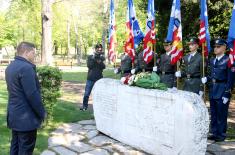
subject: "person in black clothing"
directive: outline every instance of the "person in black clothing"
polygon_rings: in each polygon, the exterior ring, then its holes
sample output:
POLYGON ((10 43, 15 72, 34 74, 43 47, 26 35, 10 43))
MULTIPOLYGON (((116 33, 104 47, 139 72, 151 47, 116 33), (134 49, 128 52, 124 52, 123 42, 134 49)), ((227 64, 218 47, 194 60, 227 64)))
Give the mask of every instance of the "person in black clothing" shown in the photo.
POLYGON ((138 51, 136 55, 134 68, 131 71, 132 74, 136 74, 140 72, 151 72, 153 71, 153 67, 156 66, 156 63, 154 63, 154 57, 158 58, 156 57, 158 56, 154 53, 152 53, 152 60, 148 63, 147 64, 144 60, 143 52, 144 53, 143 45, 141 44, 140 44, 138 49, 136 50, 138 51))
POLYGON ((7 67, 5 72, 6 76, 7 89, 9 94, 7 112, 7 125, 12 131, 12 137, 10 151, 10 155, 32 155, 35 145, 37 134, 37 129, 40 128, 41 124, 45 118, 46 114, 42 101, 39 83, 36 72, 36 66, 33 64, 35 55, 36 55, 35 45, 27 42, 23 42, 18 45, 17 50, 17 55, 14 61, 7 67))
POLYGON ((89 55, 87 61, 88 73, 86 85, 85 89, 85 93, 83 99, 83 106, 79 109, 84 111, 87 110, 88 106, 88 102, 91 91, 96 81, 102 78, 103 78, 103 71, 105 68, 104 59, 105 61, 104 53, 102 51, 102 46, 101 44, 97 44, 95 47, 95 53, 94 51, 93 55, 89 55))
POLYGON ((129 75, 130 73, 131 75, 132 64, 132 60, 130 56, 126 53, 124 52, 121 57, 121 66, 115 69, 114 72, 116 74, 117 74, 121 73, 121 77, 124 77, 129 75))
MULTIPOLYGON (((137 63, 135 68, 131 70, 132 75, 133 74, 141 72, 145 71, 143 72, 152 72, 153 70, 154 65, 155 67, 154 62, 154 58, 150 61, 152 62, 147 63, 144 61, 143 52, 142 50, 138 55, 137 58, 137 63)), ((153 52, 153 57, 155 56, 157 57, 153 52)))

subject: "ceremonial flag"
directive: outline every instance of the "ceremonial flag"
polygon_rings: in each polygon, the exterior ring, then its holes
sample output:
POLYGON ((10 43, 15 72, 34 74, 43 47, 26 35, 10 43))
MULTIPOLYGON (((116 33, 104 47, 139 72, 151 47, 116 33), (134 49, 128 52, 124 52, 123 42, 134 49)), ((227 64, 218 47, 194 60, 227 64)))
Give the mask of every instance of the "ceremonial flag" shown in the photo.
POLYGON ((204 42, 204 47, 201 48, 204 48, 204 55, 207 57, 211 49, 210 42, 210 37, 209 28, 208 19, 207 2, 206 0, 201 0, 200 3, 201 8, 200 21, 200 31, 199 35, 200 45, 203 45, 204 42))
POLYGON ((144 40, 144 48, 143 55, 144 61, 148 64, 153 58, 154 53, 153 48, 154 45, 156 41, 155 38, 155 33, 156 35, 155 28, 155 13, 154 4, 154 0, 148 0, 148 8, 147 15, 146 26, 146 30, 144 40))
POLYGON ((143 40, 144 35, 139 26, 138 21, 136 17, 135 6, 134 8, 133 0, 128 0, 127 9, 126 23, 127 35, 127 39, 125 45, 125 51, 132 59, 132 61, 134 61, 135 55, 135 47, 138 47, 139 43, 143 40))
POLYGON ((116 60, 116 55, 115 48, 117 43, 116 34, 116 30, 115 17, 115 13, 114 0, 111 0, 110 5, 110 16, 109 31, 109 47, 108 56, 109 60, 112 60, 110 61, 115 62, 116 60))
POLYGON ((229 59, 228 66, 231 67, 232 67, 233 64, 234 66, 235 54, 235 0, 234 1, 234 5, 232 13, 232 17, 231 19, 229 31, 228 36, 228 45, 230 49, 229 59))
POLYGON ((182 36, 182 32, 181 17, 180 4, 180 0, 173 0, 172 8, 171 11, 171 15, 168 28, 167 39, 168 40, 173 42, 173 46, 171 54, 171 64, 175 64, 179 61, 178 60, 182 58, 183 54, 182 36))

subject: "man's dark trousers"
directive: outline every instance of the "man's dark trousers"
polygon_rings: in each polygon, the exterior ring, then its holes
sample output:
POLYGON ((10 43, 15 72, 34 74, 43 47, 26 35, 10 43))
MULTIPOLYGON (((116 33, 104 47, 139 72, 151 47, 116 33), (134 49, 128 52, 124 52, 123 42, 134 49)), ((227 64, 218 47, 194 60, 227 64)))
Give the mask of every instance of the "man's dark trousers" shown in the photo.
POLYGON ((95 83, 95 81, 87 80, 85 88, 85 91, 83 99, 83 106, 84 108, 88 108, 88 103, 90 94, 95 83))
POLYGON ((221 139, 225 139, 226 138, 227 120, 228 110, 229 106, 229 102, 225 104, 224 104, 222 99, 210 99, 210 103, 211 119, 211 131, 213 135, 217 138, 221 139))
POLYGON ((36 140, 37 130, 29 131, 19 132, 21 131, 16 131, 12 130, 12 138, 10 151, 10 155, 32 155, 35 145, 36 140))

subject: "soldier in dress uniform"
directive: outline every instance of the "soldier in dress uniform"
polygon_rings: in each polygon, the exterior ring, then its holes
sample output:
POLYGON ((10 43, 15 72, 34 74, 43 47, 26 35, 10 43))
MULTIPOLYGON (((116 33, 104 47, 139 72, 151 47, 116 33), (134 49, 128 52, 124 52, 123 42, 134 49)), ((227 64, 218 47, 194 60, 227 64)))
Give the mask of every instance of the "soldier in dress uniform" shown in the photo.
POLYGON ((165 52, 165 53, 160 56, 160 59, 158 63, 158 69, 155 69, 160 76, 160 81, 165 84, 166 84, 167 87, 170 88, 176 87, 176 81, 175 74, 177 67, 176 65, 172 65, 171 62, 171 56, 172 46, 172 42, 165 39, 163 43, 164 48, 165 52))
POLYGON ((126 53, 124 52, 121 57, 121 65, 120 67, 115 69, 114 72, 116 74, 117 74, 121 73, 121 77, 124 77, 130 74, 131 73, 132 65, 132 60, 130 56, 126 53))
POLYGON ((154 56, 156 57, 158 56, 154 53, 153 52, 153 57, 151 61, 148 63, 145 62, 144 59, 143 53, 144 51, 141 45, 140 47, 137 51, 136 57, 135 60, 135 65, 133 69, 131 71, 132 75, 133 74, 141 72, 151 72, 153 71, 153 67, 156 66, 156 62, 154 65, 154 56))
POLYGON ((190 53, 183 57, 182 60, 182 66, 183 66, 181 71, 177 71, 175 74, 175 76, 179 78, 180 77, 184 78, 184 83, 183 90, 193 92, 199 94, 201 97, 203 94, 203 85, 201 82, 202 75, 203 69, 203 60, 201 55, 198 51, 199 45, 199 39, 195 38, 191 38, 188 44, 190 52, 190 53))
POLYGON ((235 68, 233 67, 229 68, 228 65, 229 58, 226 54, 225 56, 226 48, 227 44, 225 40, 221 39, 216 39, 215 42, 214 47, 214 51, 215 57, 210 59, 209 63, 209 67, 210 69, 208 73, 207 77, 204 77, 201 79, 204 84, 208 81, 209 87, 210 111, 211 113, 211 131, 210 129, 211 134, 208 138, 208 139, 218 141, 224 141, 226 137, 227 124, 227 120, 229 104, 231 96, 231 91, 233 87, 234 80, 234 76, 235 68))

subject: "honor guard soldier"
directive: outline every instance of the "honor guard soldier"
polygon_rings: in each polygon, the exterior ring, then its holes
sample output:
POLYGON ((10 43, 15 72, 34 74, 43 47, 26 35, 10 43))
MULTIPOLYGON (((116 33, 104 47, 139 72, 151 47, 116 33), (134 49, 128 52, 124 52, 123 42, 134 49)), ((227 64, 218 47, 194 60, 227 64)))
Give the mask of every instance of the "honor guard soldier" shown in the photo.
POLYGON ((172 46, 172 42, 165 39, 163 43, 164 48, 165 52, 165 53, 160 56, 160 60, 158 64, 159 69, 154 69, 160 76, 160 81, 165 84, 166 84, 167 87, 170 88, 176 87, 176 80, 175 75, 176 69, 176 65, 172 65, 171 62, 171 56, 172 46))
POLYGON ((114 72, 116 74, 122 73, 121 74, 121 76, 124 77, 130 74, 131 73, 132 65, 132 60, 130 56, 126 53, 123 53, 121 57, 121 65, 120 67, 115 69, 114 72))
POLYGON ((203 62, 201 54, 197 51, 199 47, 199 40, 196 38, 191 38, 188 44, 190 52, 190 53, 183 57, 182 60, 183 66, 182 71, 177 71, 175 74, 175 76, 179 78, 180 77, 184 78, 184 83, 183 90, 193 92, 199 94, 201 97, 203 94, 203 86, 201 82, 201 78, 203 74, 202 75, 203 69, 203 62))
MULTIPOLYGON (((154 56, 153 59, 148 64, 144 61, 143 52, 142 50, 138 55, 137 58, 137 62, 135 66, 136 66, 135 68, 131 70, 131 73, 134 74, 140 72, 144 72, 142 71, 147 72, 152 72, 153 70, 154 65, 155 67, 154 60, 154 56)), ((156 56, 154 53, 152 54, 156 56)))
POLYGON ((229 56, 225 55, 226 49, 227 44, 225 40, 221 39, 217 39, 216 41, 215 39, 214 50, 215 57, 209 60, 209 67, 210 69, 208 73, 207 77, 204 77, 201 79, 204 84, 208 81, 209 87, 210 111, 211 113, 211 128, 210 132, 212 133, 208 138, 208 139, 218 141, 224 141, 226 137, 227 124, 227 120, 229 104, 231 96, 231 91, 233 87, 234 79, 234 75, 235 69, 234 67, 230 68, 228 66, 229 56))

